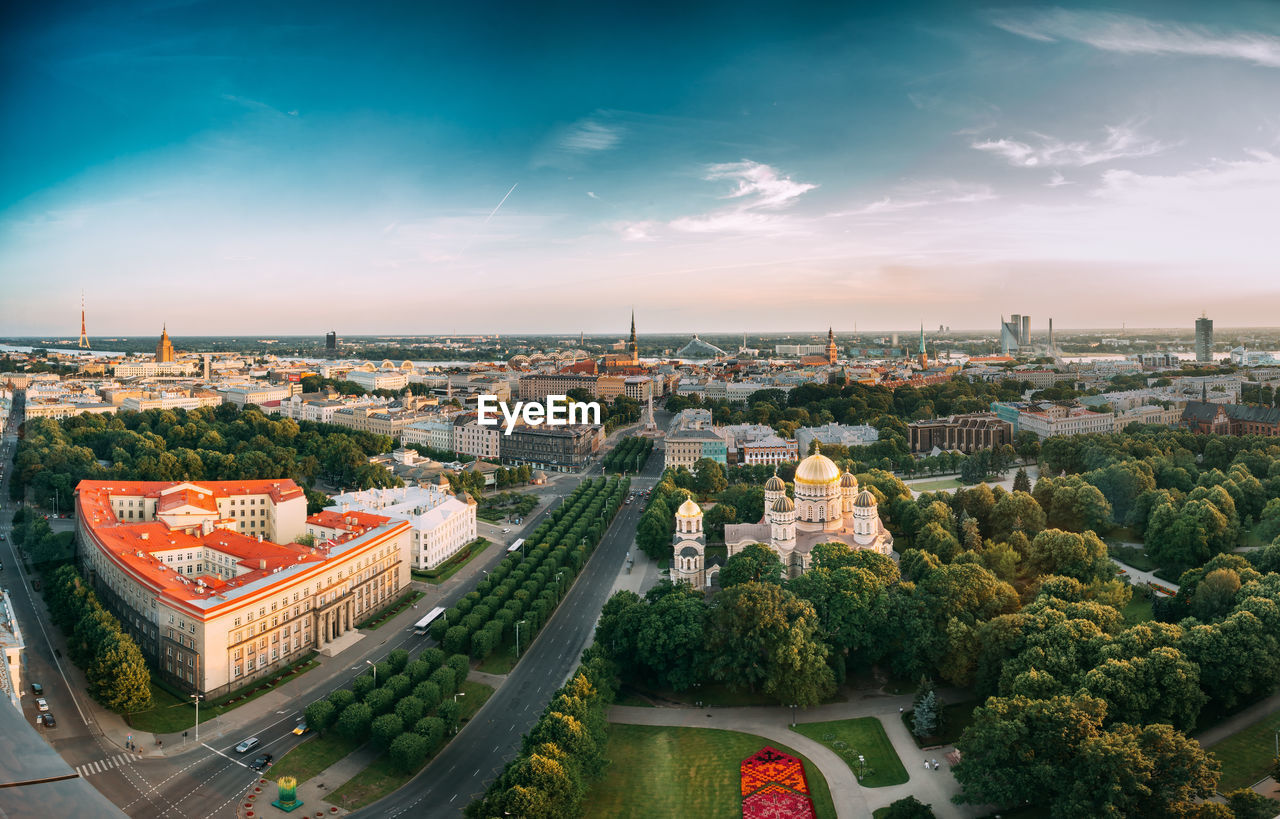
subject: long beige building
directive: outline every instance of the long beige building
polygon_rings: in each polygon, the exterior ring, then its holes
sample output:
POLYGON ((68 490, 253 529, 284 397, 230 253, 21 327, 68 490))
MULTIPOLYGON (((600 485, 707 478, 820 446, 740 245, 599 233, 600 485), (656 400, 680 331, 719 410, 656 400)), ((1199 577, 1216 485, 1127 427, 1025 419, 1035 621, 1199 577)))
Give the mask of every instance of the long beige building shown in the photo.
POLYGON ((104 603, 138 643, 158 674, 185 689, 216 697, 279 671, 312 650, 336 649, 332 642, 393 600, 409 583, 410 523, 354 512, 322 542, 312 547, 292 542, 307 531, 306 502, 302 489, 288 479, 275 481, 177 482, 82 481, 76 488, 78 532, 85 572, 104 603))

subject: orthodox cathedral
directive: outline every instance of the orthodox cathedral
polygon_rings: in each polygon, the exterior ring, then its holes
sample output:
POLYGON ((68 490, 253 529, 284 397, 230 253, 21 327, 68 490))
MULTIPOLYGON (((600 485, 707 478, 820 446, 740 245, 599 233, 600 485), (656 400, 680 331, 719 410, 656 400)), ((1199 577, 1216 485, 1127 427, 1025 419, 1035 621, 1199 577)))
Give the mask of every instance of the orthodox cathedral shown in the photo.
MULTIPOLYGON (((875 497, 867 488, 860 491, 856 477, 848 472, 841 472, 834 462, 819 451, 801 461, 796 470, 794 482, 794 500, 787 496, 785 483, 775 474, 764 485, 764 517, 759 523, 725 524, 727 555, 731 557, 753 543, 765 544, 777 554, 792 578, 810 569, 812 548, 819 543, 841 542, 855 549, 869 549, 886 556, 892 556, 893 539, 880 520, 875 497)), ((705 540, 702 509, 689 498, 676 512, 676 532, 673 539, 674 561, 670 579, 700 586, 710 585, 720 566, 705 566, 705 540)))

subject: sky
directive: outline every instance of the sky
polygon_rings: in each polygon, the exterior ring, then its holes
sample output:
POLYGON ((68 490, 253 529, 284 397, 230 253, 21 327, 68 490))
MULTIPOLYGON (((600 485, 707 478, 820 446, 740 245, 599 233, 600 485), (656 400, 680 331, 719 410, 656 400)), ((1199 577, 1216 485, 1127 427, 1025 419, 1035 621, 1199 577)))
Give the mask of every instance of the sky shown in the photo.
POLYGON ((5 5, 0 20, 0 335, 76 335, 83 292, 90 335, 185 334, 623 333, 634 307, 640 333, 900 329, 923 325, 995 330, 1002 314, 1030 313, 1034 327, 1187 327, 1204 311, 1220 326, 1275 326, 1280 298, 1280 7, 1270 2, 985 5, 981 3, 651 3, 193 2, 53 2, 5 5))

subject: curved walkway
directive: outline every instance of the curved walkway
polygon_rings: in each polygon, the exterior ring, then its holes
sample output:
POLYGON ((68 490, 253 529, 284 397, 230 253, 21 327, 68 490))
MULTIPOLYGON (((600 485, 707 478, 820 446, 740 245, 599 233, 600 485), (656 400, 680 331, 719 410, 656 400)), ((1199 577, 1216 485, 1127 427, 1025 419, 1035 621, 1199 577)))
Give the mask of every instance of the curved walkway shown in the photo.
MULTIPOLYGON (((610 721, 630 724, 722 729, 756 734, 796 749, 816 764, 826 778, 839 819, 863 819, 871 816, 873 810, 910 795, 930 805, 940 819, 966 819, 990 813, 989 806, 954 805, 950 798, 961 791, 944 757, 953 747, 946 746, 924 752, 918 749, 900 718, 898 708, 911 708, 913 695, 887 695, 876 692, 855 692, 851 701, 819 706, 798 712, 796 720, 799 724, 866 717, 878 718, 908 774, 910 780, 902 785, 874 788, 862 787, 845 761, 827 746, 790 729, 791 711, 785 707, 700 708, 688 707, 645 707, 613 706, 609 713, 610 721), (938 771, 924 771, 921 759, 938 759, 942 766, 938 771)), ((958 690, 939 691, 946 703, 962 701, 969 694, 958 690)))

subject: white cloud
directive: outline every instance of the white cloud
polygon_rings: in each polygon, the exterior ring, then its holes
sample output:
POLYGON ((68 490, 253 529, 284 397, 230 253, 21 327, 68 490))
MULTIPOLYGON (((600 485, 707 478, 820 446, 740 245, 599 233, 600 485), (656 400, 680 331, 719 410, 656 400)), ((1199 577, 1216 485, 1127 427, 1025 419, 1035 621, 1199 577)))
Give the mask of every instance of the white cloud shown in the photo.
POLYGON ((722 197, 732 204, 706 213, 686 216, 663 222, 650 221, 622 223, 619 227, 624 238, 631 240, 655 238, 662 231, 684 234, 761 234, 766 235, 795 234, 805 230, 801 221, 778 212, 790 206, 798 197, 816 188, 816 184, 795 181, 771 166, 749 160, 712 164, 705 169, 703 180, 711 182, 728 181, 734 183, 733 189, 722 197))
POLYGON ((851 210, 830 214, 834 217, 877 215, 940 205, 963 204, 973 204, 992 200, 998 198, 989 185, 964 186, 952 181, 927 185, 910 185, 904 187, 894 194, 851 210))
POLYGON ((591 191, 587 191, 586 194, 588 197, 596 200, 600 200, 600 197, 595 193, 591 191))
POLYGON ((1082 167, 1119 159, 1151 156, 1168 149, 1171 145, 1141 136, 1133 126, 1122 125, 1106 127, 1107 136, 1098 142, 1080 141, 1065 141, 1045 134, 1033 133, 1037 144, 1005 138, 972 142, 971 148, 1001 156, 1013 165, 1024 167, 1053 166, 1082 167))
POLYGON ((779 208, 805 193, 816 188, 815 184, 796 182, 789 177, 780 175, 776 169, 768 165, 747 160, 741 162, 714 164, 708 167, 705 179, 709 181, 729 180, 737 183, 735 189, 725 198, 742 200, 740 209, 767 208, 779 208))
POLYGON ((1050 177, 1050 181, 1046 183, 1046 187, 1058 187, 1075 184, 1074 183, 1066 179, 1062 173, 1054 171, 1050 177))
POLYGON ((1056 8, 998 13, 992 17, 993 24, 1014 34, 1042 42, 1065 40, 1080 42, 1101 50, 1135 54, 1205 56, 1241 60, 1267 67, 1280 67, 1280 37, 1244 31, 1215 31, 1207 27, 1164 23, 1126 14, 1056 8))
POLYGON ((594 120, 588 119, 576 123, 563 133, 559 140, 559 148, 571 153, 588 153, 609 150, 617 145, 621 138, 623 129, 602 124, 594 120))

